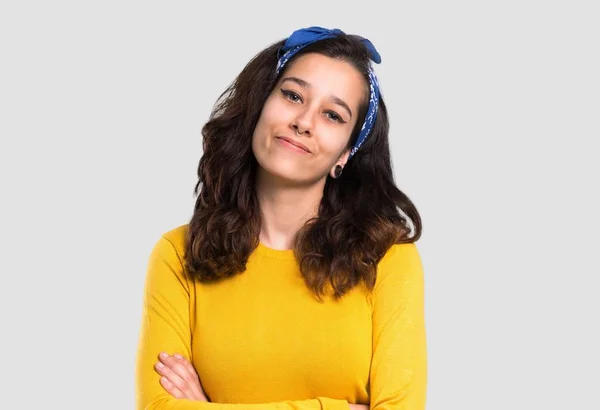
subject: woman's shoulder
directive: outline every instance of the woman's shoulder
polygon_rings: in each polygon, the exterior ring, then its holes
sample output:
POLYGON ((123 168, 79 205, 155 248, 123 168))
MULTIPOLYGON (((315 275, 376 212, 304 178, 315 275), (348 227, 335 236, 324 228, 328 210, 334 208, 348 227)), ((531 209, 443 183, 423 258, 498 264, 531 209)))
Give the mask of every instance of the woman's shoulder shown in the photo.
POLYGON ((183 250, 185 245, 185 241, 189 226, 189 224, 185 223, 187 224, 180 225, 169 230, 163 233, 162 237, 172 243, 178 250, 183 250))
POLYGON ((402 282, 408 280, 422 280, 424 275, 422 262, 420 252, 415 242, 409 243, 401 243, 392 245, 380 261, 378 265, 376 287, 383 282, 402 282))
POLYGON ((186 237, 188 230, 188 224, 183 224, 170 229, 163 232, 160 236, 156 242, 154 246, 155 252, 161 250, 170 252, 174 250, 177 255, 180 256, 184 254, 186 237))
POLYGON ((404 263, 412 261, 414 262, 415 258, 420 260, 419 250, 415 242, 409 242, 407 243, 397 243, 391 246, 387 251, 382 259, 381 258, 380 264, 394 263, 398 263, 400 262, 404 263))

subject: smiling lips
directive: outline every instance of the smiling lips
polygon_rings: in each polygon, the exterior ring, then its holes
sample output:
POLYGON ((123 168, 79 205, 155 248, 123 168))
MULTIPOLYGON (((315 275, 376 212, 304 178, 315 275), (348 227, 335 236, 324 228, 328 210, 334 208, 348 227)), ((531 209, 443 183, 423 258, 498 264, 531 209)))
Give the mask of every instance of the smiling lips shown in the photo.
POLYGON ((290 148, 298 152, 309 153, 311 153, 309 149, 304 145, 290 138, 286 137, 277 137, 277 141, 278 140, 285 145, 290 148))

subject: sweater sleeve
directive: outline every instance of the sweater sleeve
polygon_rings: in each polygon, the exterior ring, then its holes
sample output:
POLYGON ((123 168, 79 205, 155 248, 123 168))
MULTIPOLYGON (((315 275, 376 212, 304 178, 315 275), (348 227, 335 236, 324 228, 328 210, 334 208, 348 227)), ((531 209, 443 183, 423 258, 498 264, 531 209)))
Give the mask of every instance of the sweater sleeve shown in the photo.
POLYGON ((295 400, 258 404, 226 404, 194 401, 174 398, 160 385, 160 375, 155 371, 154 366, 161 351, 178 352, 189 359, 191 355, 190 290, 192 284, 184 274, 182 259, 173 243, 163 235, 155 245, 151 252, 148 263, 144 289, 142 314, 135 368, 136 409, 141 410, 294 410, 349 410, 349 403, 345 400, 322 397, 303 400, 295 400))
POLYGON ((381 262, 377 280, 373 295, 373 352, 370 379, 370 409, 383 410, 391 409, 402 410, 424 410, 426 401, 427 379, 427 357, 426 330, 424 316, 424 273, 417 247, 414 243, 395 245, 381 262))

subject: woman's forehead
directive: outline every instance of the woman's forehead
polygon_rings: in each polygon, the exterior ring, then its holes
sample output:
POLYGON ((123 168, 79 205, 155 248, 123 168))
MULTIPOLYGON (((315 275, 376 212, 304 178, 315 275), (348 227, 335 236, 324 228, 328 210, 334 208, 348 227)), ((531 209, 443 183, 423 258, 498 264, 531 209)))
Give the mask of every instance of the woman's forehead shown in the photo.
POLYGON ((294 60, 283 74, 280 81, 282 82, 288 78, 293 78, 301 81, 294 81, 299 85, 304 84, 304 88, 310 89, 315 92, 332 93, 346 99, 353 101, 357 106, 363 97, 365 92, 366 87, 364 79, 362 75, 356 68, 346 61, 329 57, 315 53, 308 53, 300 56, 294 60))

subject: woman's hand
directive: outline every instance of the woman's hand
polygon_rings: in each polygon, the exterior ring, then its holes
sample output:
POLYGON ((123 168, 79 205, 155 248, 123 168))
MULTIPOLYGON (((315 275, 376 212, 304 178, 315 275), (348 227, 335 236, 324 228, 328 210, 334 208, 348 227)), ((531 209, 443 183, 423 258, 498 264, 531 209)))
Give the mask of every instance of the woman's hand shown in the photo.
POLYGON ((353 410, 369 410, 369 405, 353 404, 349 404, 350 409, 353 410))
POLYGON ((160 382, 164 389, 174 397, 180 399, 186 399, 198 401, 208 401, 200 382, 198 375, 193 366, 189 361, 179 354, 169 355, 163 352, 159 356, 159 360, 155 366, 156 371, 162 376, 160 382))

